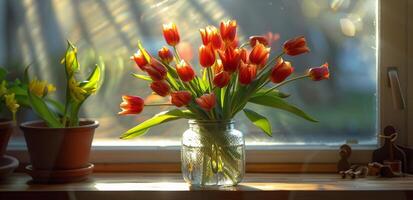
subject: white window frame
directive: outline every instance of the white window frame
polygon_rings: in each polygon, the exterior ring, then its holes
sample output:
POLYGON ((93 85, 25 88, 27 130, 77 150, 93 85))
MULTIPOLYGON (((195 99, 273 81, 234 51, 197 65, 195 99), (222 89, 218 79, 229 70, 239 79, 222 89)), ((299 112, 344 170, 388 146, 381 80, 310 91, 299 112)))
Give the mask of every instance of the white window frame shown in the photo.
MULTIPOLYGON (((413 111, 408 109, 413 106, 413 95, 409 96, 408 93, 413 94, 413 87, 413 78, 409 79, 407 77, 413 77, 413 69, 409 70, 407 66, 413 66, 413 1, 405 0, 397 0, 393 1, 383 0, 379 0, 378 5, 378 20, 379 24, 377 32, 378 36, 378 70, 377 74, 378 78, 378 98, 379 112, 378 127, 380 131, 387 125, 392 124, 400 131, 399 138, 400 144, 413 146, 413 134, 407 134, 409 130, 413 132, 413 123, 407 123, 409 119, 413 119, 413 111), (391 88, 388 86, 389 84, 387 72, 390 67, 397 67, 402 95, 406 100, 407 107, 402 110, 394 107, 391 88)), ((255 163, 335 163, 339 159, 337 146, 305 146, 303 147, 291 146, 269 147, 257 146, 247 146, 247 162, 255 163)), ((96 163, 176 163, 180 161, 180 151, 179 147, 160 147, 156 146, 150 147, 110 146, 93 146, 91 154, 91 162, 96 163)), ((365 163, 371 161, 372 151, 378 146, 357 146, 353 148, 353 153, 350 160, 354 163, 365 163)), ((25 163, 29 162, 28 155, 24 146, 10 144, 8 150, 8 154, 18 157, 21 162, 25 163)))

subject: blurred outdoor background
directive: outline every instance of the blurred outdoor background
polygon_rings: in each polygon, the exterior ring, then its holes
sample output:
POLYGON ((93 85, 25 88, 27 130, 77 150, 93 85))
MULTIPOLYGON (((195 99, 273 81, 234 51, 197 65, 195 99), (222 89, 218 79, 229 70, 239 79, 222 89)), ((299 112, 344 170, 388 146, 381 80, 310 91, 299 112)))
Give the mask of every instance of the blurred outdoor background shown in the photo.
MULTIPOLYGON (((178 47, 183 57, 199 70, 198 48, 201 43, 199 29, 209 25, 219 26, 220 20, 235 19, 238 23, 238 34, 241 44, 251 35, 266 35, 272 38, 272 56, 281 51, 280 47, 285 40, 302 35, 306 37, 312 52, 298 57, 285 57, 291 60, 297 74, 304 73, 308 67, 318 66, 327 61, 330 65, 331 80, 319 82, 304 80, 282 87, 282 91, 291 94, 288 101, 304 109, 321 122, 311 123, 283 111, 267 109, 259 106, 252 107, 270 119, 273 125, 273 137, 269 137, 256 128, 240 113, 236 120, 238 129, 245 133, 248 145, 337 145, 348 142, 364 145, 376 145, 377 106, 377 0, 185 0, 40 0, 1 0, 0 5, 0 66, 7 68, 13 78, 22 73, 26 65, 32 64, 31 72, 41 79, 46 79, 58 86, 57 98, 61 98, 65 91, 63 86, 64 68, 60 61, 66 49, 66 40, 70 40, 78 47, 82 72, 89 72, 97 61, 99 55, 105 61, 104 82, 98 94, 88 99, 82 111, 83 116, 98 119, 101 125, 95 136, 95 145, 117 145, 160 146, 179 145, 181 135, 187 127, 187 121, 183 120, 173 122, 153 129, 146 135, 129 141, 122 141, 118 139, 121 133, 159 112, 160 108, 147 108, 139 116, 121 117, 117 116, 122 94, 139 95, 152 102, 163 102, 168 100, 152 95, 146 82, 133 78, 130 73, 139 72, 129 57, 137 50, 137 41, 141 40, 153 55, 165 44, 161 31, 162 23, 176 22, 181 35, 181 42, 178 47)), ((20 114, 20 120, 36 119, 32 112, 27 111, 20 114)), ((24 141, 21 135, 15 135, 12 144, 24 141)))

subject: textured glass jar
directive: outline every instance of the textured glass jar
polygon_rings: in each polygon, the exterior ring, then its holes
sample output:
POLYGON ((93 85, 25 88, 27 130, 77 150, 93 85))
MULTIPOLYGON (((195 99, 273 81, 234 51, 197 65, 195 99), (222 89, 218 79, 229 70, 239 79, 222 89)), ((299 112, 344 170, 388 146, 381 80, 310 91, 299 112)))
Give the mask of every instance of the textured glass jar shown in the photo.
POLYGON ((189 129, 185 131, 182 138, 181 161, 182 172, 185 181, 194 186, 231 186, 236 185, 243 179, 245 172, 245 141, 242 133, 234 128, 234 121, 225 121, 189 120, 189 129))

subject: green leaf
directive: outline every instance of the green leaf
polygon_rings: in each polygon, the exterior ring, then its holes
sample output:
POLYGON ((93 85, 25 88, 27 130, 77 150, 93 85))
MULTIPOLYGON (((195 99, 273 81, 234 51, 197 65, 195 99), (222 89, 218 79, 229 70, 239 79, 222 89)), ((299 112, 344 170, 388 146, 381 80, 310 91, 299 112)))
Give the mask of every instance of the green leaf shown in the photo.
POLYGON ((121 139, 128 139, 136 137, 145 134, 149 129, 150 128, 166 122, 183 118, 193 118, 195 117, 193 113, 187 110, 183 110, 176 109, 168 111, 162 112, 147 120, 138 125, 122 134, 121 139))
POLYGON ((132 73, 131 75, 136 78, 141 79, 146 81, 150 81, 151 83, 152 79, 148 76, 146 75, 136 74, 137 73, 132 73))
POLYGON ((45 121, 50 128, 59 128, 63 127, 63 126, 56 115, 56 114, 50 111, 43 99, 40 98, 35 95, 30 94, 30 92, 29 91, 28 95, 31 106, 35 113, 45 121))
POLYGON ((266 96, 259 96, 253 97, 249 99, 249 102, 257 104, 274 108, 276 108, 287 111, 305 119, 312 122, 318 122, 317 120, 310 116, 300 109, 290 104, 281 98, 274 96, 270 96, 264 95, 266 96))
POLYGON ((0 67, 0 81, 4 80, 6 77, 7 73, 8 73, 6 69, 2 67, 0 67))
POLYGON ((282 98, 287 98, 291 95, 286 93, 285 93, 278 91, 280 90, 275 90, 268 93, 265 92, 268 90, 264 90, 262 89, 260 90, 251 96, 253 97, 266 95, 267 96, 274 96, 282 98))
POLYGON ((100 69, 98 65, 96 65, 93 71, 87 79, 87 80, 80 85, 82 89, 86 90, 90 94, 96 92, 96 91, 98 88, 99 87, 100 75, 101 74, 100 69))
POLYGON ((259 114, 254 111, 245 108, 243 110, 248 119, 256 126, 266 133, 268 136, 272 136, 271 124, 270 123, 267 118, 259 114))
POLYGON ((145 49, 141 43, 140 39, 139 41, 138 39, 138 48, 141 52, 147 62, 147 63, 151 63, 151 57, 145 49))
POLYGON ((48 98, 44 98, 45 103, 47 104, 49 108, 50 108, 60 115, 63 116, 64 110, 64 105, 61 103, 55 100, 48 98))

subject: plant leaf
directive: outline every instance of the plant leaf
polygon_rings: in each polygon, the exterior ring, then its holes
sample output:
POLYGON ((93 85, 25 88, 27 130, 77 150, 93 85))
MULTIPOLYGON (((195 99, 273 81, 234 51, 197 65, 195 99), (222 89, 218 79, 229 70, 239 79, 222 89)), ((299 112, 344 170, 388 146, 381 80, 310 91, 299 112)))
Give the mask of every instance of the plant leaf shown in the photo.
POLYGON ((96 65, 94 69, 90 75, 84 83, 85 84, 81 84, 82 89, 86 90, 87 91, 92 93, 96 91, 97 90, 99 86, 100 76, 101 74, 100 69, 98 65, 96 65))
POLYGON ((192 112, 188 110, 183 110, 175 109, 168 111, 162 112, 147 120, 138 125, 122 134, 120 138, 123 139, 128 139, 136 137, 144 134, 152 127, 166 122, 183 118, 193 118, 195 117, 193 113, 192 112))
POLYGON ((146 81, 150 81, 151 83, 152 79, 148 76, 146 75, 136 74, 137 73, 132 73, 131 75, 136 78, 141 79, 146 81))
POLYGON ((0 67, 0 81, 4 80, 6 77, 7 73, 8 73, 6 69, 2 67, 0 67))
POLYGON ((291 95, 286 93, 285 93, 278 90, 275 90, 270 92, 266 94, 266 93, 267 90, 260 89, 262 90, 260 90, 251 96, 253 97, 266 95, 267 96, 274 96, 282 98, 287 98, 291 95))
POLYGON ((48 97, 44 98, 45 103, 49 106, 48 107, 55 111, 60 115, 63 116, 64 110, 64 105, 61 103, 57 101, 50 98, 46 98, 48 97))
POLYGON ((243 110, 248 119, 257 127, 261 129, 263 131, 269 136, 273 136, 272 135, 271 125, 267 118, 259 114, 254 111, 245 108, 243 110))
POLYGON ((147 63, 151 63, 151 57, 147 51, 145 49, 141 43, 140 39, 139 41, 138 39, 138 48, 141 52, 147 62, 147 63))
POLYGON ((58 120, 58 118, 55 113, 51 112, 47 106, 43 99, 40 98, 35 95, 30 94, 30 92, 28 92, 28 95, 31 106, 34 111, 40 117, 45 121, 50 128, 59 128, 63 127, 62 123, 58 120))
POLYGON ((313 122, 318 122, 317 120, 310 116, 300 109, 295 106, 290 104, 281 98, 274 96, 269 96, 265 95, 263 96, 259 96, 253 97, 249 99, 249 102, 261 105, 284 110, 294 114, 307 120, 313 122))

